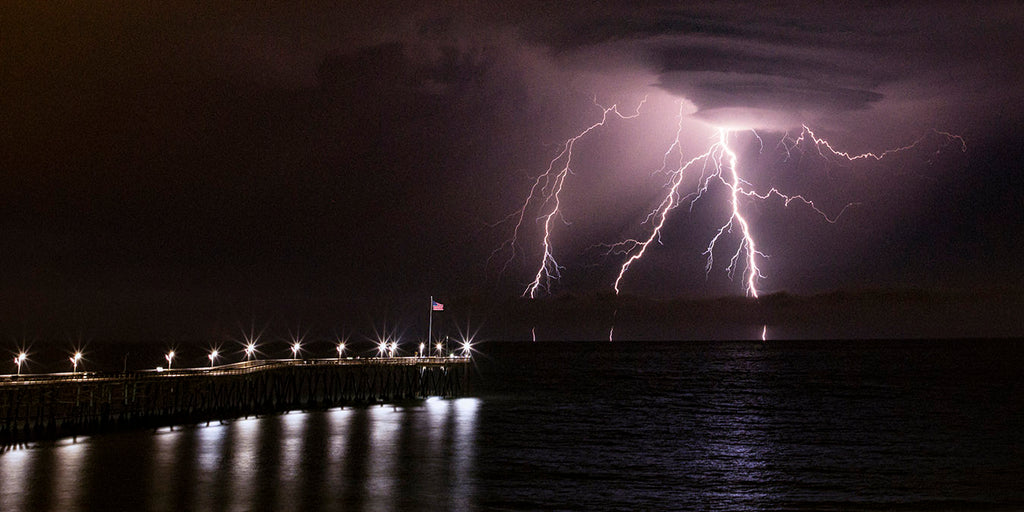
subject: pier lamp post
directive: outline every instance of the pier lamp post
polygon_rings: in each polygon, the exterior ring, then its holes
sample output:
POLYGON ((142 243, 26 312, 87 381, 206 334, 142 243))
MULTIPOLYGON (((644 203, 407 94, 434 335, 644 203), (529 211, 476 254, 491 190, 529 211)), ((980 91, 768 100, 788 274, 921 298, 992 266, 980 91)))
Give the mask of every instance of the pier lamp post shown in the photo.
POLYGON ((27 358, 27 354, 24 352, 20 352, 16 358, 14 358, 14 361, 17 366, 17 374, 20 376, 22 365, 27 358))
POLYGON ((439 341, 436 345, 436 350, 439 357, 443 357, 443 344, 439 341))
POLYGON ((299 341, 295 341, 291 347, 291 351, 293 352, 293 359, 297 359, 297 355, 301 348, 301 344, 299 341))
POLYGON ((424 353, 425 345, 424 343, 420 343, 419 346, 419 356, 421 357, 425 357, 426 354, 424 353))
POLYGON ((396 341, 392 341, 389 347, 389 357, 394 357, 397 347, 397 343, 396 341))
POLYGON ((69 358, 72 363, 73 367, 73 373, 77 373, 77 366, 82 358, 82 354, 80 351, 76 351, 73 356, 69 358))
POLYGON ((471 343, 469 340, 465 340, 464 339, 462 348, 463 354, 464 357, 468 357, 470 356, 471 348, 471 343))
POLYGON ((165 356, 166 361, 167 359, 168 365, 168 370, 170 370, 171 369, 173 360, 175 356, 175 352, 174 350, 170 350, 165 356))
POLYGON ((211 369, 214 365, 215 361, 219 355, 219 351, 216 349, 212 349, 208 356, 208 357, 210 359, 210 363, 211 369))
POLYGON ((388 345, 386 340, 381 340, 378 347, 379 353, 379 357, 383 357, 386 351, 387 351, 388 345))
POLYGON ((345 344, 344 342, 340 342, 337 346, 339 361, 342 357, 345 349, 345 344))
POLYGON ((255 353, 255 342, 249 342, 246 346, 244 351, 247 361, 253 358, 255 353))

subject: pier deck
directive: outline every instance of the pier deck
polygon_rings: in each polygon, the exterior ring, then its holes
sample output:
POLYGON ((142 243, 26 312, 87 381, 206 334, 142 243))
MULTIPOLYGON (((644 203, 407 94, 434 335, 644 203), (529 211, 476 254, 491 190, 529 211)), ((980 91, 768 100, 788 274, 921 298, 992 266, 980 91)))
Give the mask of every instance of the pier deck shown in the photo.
POLYGON ((89 372, 0 376, 0 444, 84 434, 119 427, 155 427, 293 410, 380 403, 423 398, 431 396, 455 397, 467 392, 469 357, 394 357, 389 358, 299 359, 257 360, 204 368, 134 371, 119 373, 89 372))

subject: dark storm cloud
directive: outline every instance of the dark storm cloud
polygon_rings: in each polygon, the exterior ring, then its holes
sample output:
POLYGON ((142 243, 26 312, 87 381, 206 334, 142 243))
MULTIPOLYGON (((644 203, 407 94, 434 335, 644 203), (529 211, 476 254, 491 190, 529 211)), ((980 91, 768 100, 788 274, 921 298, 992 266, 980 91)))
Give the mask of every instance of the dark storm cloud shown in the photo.
POLYGON ((579 27, 579 33, 591 36, 562 42, 576 44, 600 44, 610 46, 634 46, 659 76, 658 85, 668 91, 691 100, 701 111, 744 107, 792 112, 825 110, 830 111, 863 110, 883 96, 869 89, 892 77, 883 67, 860 64, 868 59, 853 50, 853 45, 864 46, 865 40, 848 41, 848 46, 829 38, 829 25, 816 25, 793 14, 780 25, 768 26, 767 19, 778 18, 778 13, 765 12, 762 20, 738 7, 733 6, 716 12, 707 8, 692 12, 652 8, 652 15, 640 10, 640 19, 624 17, 617 20, 594 20, 595 30, 579 27))
MULTIPOLYGON (((822 110, 833 112, 865 109, 882 98, 882 94, 855 85, 876 85, 885 80, 884 76, 873 77, 867 70, 848 65, 848 59, 836 59, 834 55, 817 55, 760 45, 754 42, 738 45, 724 41, 718 46, 710 46, 704 41, 691 45, 666 43, 664 47, 651 50, 660 66, 660 87, 687 98, 703 110, 744 107, 794 112, 822 110)), ((874 74, 886 74, 876 70, 874 74)))
POLYGON ((662 79, 661 86, 673 93, 687 98, 702 110, 697 115, 705 111, 726 108, 737 108, 770 109, 785 112, 815 111, 820 112, 842 112, 867 109, 871 104, 883 98, 882 94, 871 91, 839 87, 828 84, 781 76, 749 75, 741 76, 731 73, 686 73, 684 77, 677 73, 667 72, 661 74, 662 79))
MULTIPOLYGON (((923 124, 962 122, 966 116, 976 128, 994 105, 1006 106, 1008 92, 995 84, 1021 83, 1024 73, 1014 62, 1023 41, 1019 26, 1024 20, 1024 8, 1013 2, 980 2, 967 5, 957 2, 847 3, 794 2, 770 3, 713 2, 681 7, 676 2, 649 2, 634 6, 566 10, 561 23, 549 21, 542 39, 560 52, 580 52, 587 48, 599 48, 592 64, 599 67, 602 53, 629 52, 638 67, 645 67, 658 75, 657 85, 692 101, 700 111, 697 115, 714 119, 717 111, 747 108, 776 111, 783 122, 824 122, 834 125, 843 113, 876 110, 875 119, 915 116, 923 124)), ((1013 93, 1012 106, 1020 113, 1020 96, 1013 93)))

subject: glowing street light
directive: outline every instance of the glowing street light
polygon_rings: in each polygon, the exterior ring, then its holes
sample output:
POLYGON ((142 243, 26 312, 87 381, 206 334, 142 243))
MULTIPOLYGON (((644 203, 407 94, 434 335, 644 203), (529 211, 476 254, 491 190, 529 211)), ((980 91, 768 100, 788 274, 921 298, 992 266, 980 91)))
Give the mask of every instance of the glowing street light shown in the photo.
POLYGON ((20 352, 17 357, 14 358, 14 361, 17 366, 17 374, 20 375, 22 365, 27 358, 27 354, 24 352, 20 352))
POLYGON ((389 348, 389 357, 394 357, 397 347, 397 342, 393 341, 392 341, 389 348))
POLYGON ((339 359, 341 359, 345 349, 345 343, 343 342, 339 342, 337 346, 338 355, 339 359))
POLYGON ((439 341, 436 345, 436 349, 438 356, 443 356, 443 344, 439 341))
POLYGON ((421 342, 419 345, 419 355, 420 357, 424 357, 425 355, 424 351, 425 347, 425 344, 421 342))
POLYGON ((76 351, 73 356, 69 358, 72 363, 73 367, 73 373, 77 373, 77 367, 82 358, 82 354, 81 351, 76 351))
POLYGON ((171 369, 173 360, 175 356, 175 352, 174 350, 170 350, 165 356, 166 361, 167 359, 168 365, 168 370, 170 370, 171 369))
POLYGON ((293 352, 293 358, 297 360, 297 355, 301 348, 301 342, 297 340, 296 340, 291 347, 291 351, 293 352))
POLYGON ((209 360, 210 358, 210 363, 211 369, 214 365, 214 363, 216 359, 217 359, 219 355, 219 351, 216 349, 212 349, 208 356, 209 360))
POLYGON ((465 357, 469 357, 471 352, 471 342, 468 340, 464 340, 463 342, 462 349, 464 358, 465 357))
POLYGON ((246 345, 244 350, 247 361, 253 358, 255 353, 256 347, 255 342, 251 341, 246 345))
POLYGON ((385 352, 388 350, 388 344, 386 340, 381 340, 379 343, 378 348, 380 356, 381 357, 383 357, 385 352))

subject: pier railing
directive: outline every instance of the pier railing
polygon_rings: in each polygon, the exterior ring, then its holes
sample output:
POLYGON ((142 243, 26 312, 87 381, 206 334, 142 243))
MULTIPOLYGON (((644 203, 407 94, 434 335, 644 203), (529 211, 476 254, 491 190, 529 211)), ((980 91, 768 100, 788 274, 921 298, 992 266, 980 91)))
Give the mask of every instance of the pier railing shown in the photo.
POLYGON ((12 375, 0 376, 0 444, 81 434, 117 427, 174 425, 291 410, 389 402, 434 396, 449 397, 460 396, 468 390, 468 370, 471 359, 463 357, 394 357, 384 358, 286 359, 248 361, 205 368, 133 371, 116 373, 94 372, 12 375))

